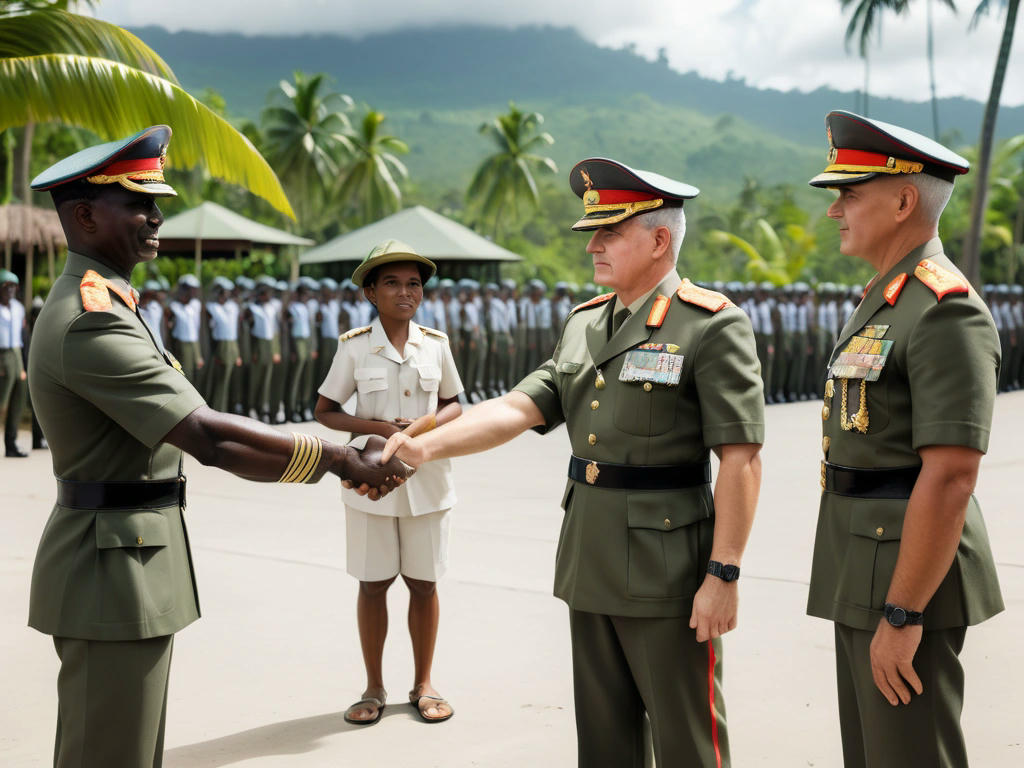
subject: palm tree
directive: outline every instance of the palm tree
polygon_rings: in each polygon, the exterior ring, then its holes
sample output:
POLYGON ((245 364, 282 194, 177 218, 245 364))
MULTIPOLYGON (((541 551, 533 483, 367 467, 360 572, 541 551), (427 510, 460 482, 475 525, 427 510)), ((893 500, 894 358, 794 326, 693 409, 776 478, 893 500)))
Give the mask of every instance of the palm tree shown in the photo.
POLYGON ((858 37, 858 52, 864 63, 863 114, 869 116, 869 55, 868 50, 872 35, 880 31, 882 13, 886 10, 891 10, 897 15, 905 13, 909 0, 840 0, 840 5, 844 10, 853 5, 854 9, 846 29, 845 38, 847 48, 854 37, 858 37))
POLYGON ((539 196, 534 170, 557 173, 557 166, 552 159, 532 152, 540 147, 553 144, 554 140, 549 133, 538 131, 545 118, 538 112, 523 112, 510 102, 509 112, 481 125, 479 131, 487 136, 497 145, 498 151, 485 159, 477 170, 467 192, 468 202, 479 209, 482 221, 491 218, 491 232, 497 236, 503 216, 510 213, 512 219, 518 218, 518 202, 525 197, 535 208, 539 207, 539 196))
POLYGON ((338 186, 338 196, 354 212, 353 219, 359 225, 373 222, 401 208, 402 195, 397 180, 408 178, 408 170, 395 154, 407 154, 409 149, 405 142, 393 136, 380 133, 380 126, 386 118, 382 113, 369 109, 360 124, 358 131, 350 136, 353 157, 338 186))
MULTIPOLYGON (((996 120, 1012 42, 1020 0, 998 0, 1006 12, 1003 32, 988 100, 984 114, 976 171, 975 187, 972 201, 970 229, 964 244, 963 270, 972 283, 977 284, 980 278, 980 252, 989 186, 988 181, 990 170, 996 120)), ((971 29, 975 27, 982 16, 988 13, 992 4, 989 0, 981 0, 972 16, 971 29)))
POLYGON ((325 207, 328 191, 338 177, 343 158, 354 149, 349 137, 350 123, 344 112, 353 105, 350 96, 333 92, 321 94, 326 76, 322 73, 310 76, 296 70, 293 82, 282 80, 261 116, 263 142, 270 162, 279 175, 299 210, 300 222, 309 230, 314 229, 316 211, 325 207))
POLYGON ((121 137, 150 124, 166 123, 177 129, 169 164, 181 166, 205 165, 214 176, 244 186, 287 215, 294 214, 275 173, 248 140, 225 121, 184 91, 160 56, 132 34, 114 25, 65 11, 67 0, 23 2, 3 4, 0 10, 0 131, 15 126, 27 126, 22 140, 21 175, 30 178, 27 164, 33 124, 40 122, 57 121, 86 128, 106 139, 121 137))
POLYGON ((759 282, 768 280, 777 285, 786 284, 798 279, 806 263, 807 256, 817 247, 813 233, 801 225, 793 223, 781 226, 782 236, 765 218, 759 218, 752 223, 753 235, 750 239, 719 229, 711 229, 706 235, 708 242, 715 246, 737 249, 747 257, 745 271, 747 279, 759 282))
MULTIPOLYGON (((934 64, 934 40, 932 10, 933 0, 927 0, 926 6, 927 16, 927 53, 931 98, 933 130, 933 138, 938 140, 940 133, 934 64)), ((956 13, 955 0, 938 0, 956 13)))

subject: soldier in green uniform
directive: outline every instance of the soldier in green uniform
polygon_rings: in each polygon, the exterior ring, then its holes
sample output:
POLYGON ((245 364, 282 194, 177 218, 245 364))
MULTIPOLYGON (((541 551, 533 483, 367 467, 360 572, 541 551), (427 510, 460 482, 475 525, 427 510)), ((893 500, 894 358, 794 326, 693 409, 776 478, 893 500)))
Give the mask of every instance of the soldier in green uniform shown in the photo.
POLYGON ((822 493, 812 567, 808 613, 834 622, 843 752, 846 768, 962 767, 968 763, 960 722, 965 677, 959 660, 966 629, 1004 609, 980 506, 973 495, 980 459, 987 449, 1000 359, 999 342, 989 310, 943 251, 937 232, 939 217, 952 191, 954 176, 968 172, 968 162, 932 140, 899 127, 838 110, 825 117, 831 146, 828 167, 809 183, 839 192, 827 214, 839 224, 841 253, 866 260, 878 270, 832 352, 824 391, 822 493))
POLYGON ((0 412, 5 412, 4 440, 6 457, 23 458, 29 455, 17 446, 17 434, 26 401, 26 373, 23 363, 23 342, 26 325, 26 315, 24 307, 16 297, 17 287, 20 281, 15 274, 7 270, 0 269, 0 412))
POLYGON ((167 126, 154 126, 124 140, 88 148, 57 163, 34 180, 33 189, 50 190, 70 248, 65 269, 55 283, 36 324, 37 339, 30 352, 30 388, 51 450, 58 498, 43 531, 32 574, 29 625, 52 636, 61 664, 57 682, 59 706, 54 765, 60 768, 147 768, 161 765, 169 668, 174 634, 200 616, 184 516, 185 486, 181 451, 250 480, 312 483, 329 471, 359 483, 371 497, 387 491, 404 472, 399 465, 376 466, 383 440, 367 455, 305 435, 280 433, 249 420, 212 411, 182 373, 179 365, 140 317, 130 279, 134 266, 157 257, 159 225, 164 221, 155 197, 176 194, 162 179, 163 158, 171 134, 167 126))
POLYGON ((450 424, 413 439, 401 434, 391 437, 387 448, 415 467, 428 460, 486 450, 530 428, 544 433, 565 422, 573 450, 562 505, 565 512, 556 559, 554 592, 570 606, 579 766, 587 768, 637 766, 643 762, 645 715, 649 718, 654 755, 660 767, 730 765, 724 706, 721 697, 721 635, 736 626, 739 565, 753 519, 760 482, 759 448, 763 437, 763 387, 749 318, 722 295, 700 288, 676 274, 676 259, 685 229, 682 202, 697 195, 697 188, 607 159, 593 158, 580 162, 570 174, 571 187, 584 200, 584 215, 573 229, 594 231, 587 248, 595 265, 595 281, 616 290, 579 306, 569 315, 553 356, 503 397, 486 402, 450 424), (712 450, 722 458, 713 496, 709 455, 712 450))

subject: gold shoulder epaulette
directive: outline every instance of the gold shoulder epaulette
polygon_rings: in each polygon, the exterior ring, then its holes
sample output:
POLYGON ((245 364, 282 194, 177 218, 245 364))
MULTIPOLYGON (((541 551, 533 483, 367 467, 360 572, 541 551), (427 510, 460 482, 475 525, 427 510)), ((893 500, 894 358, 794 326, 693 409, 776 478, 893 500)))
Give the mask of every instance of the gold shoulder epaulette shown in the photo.
POLYGON ((736 306, 727 297, 720 293, 693 284, 685 277, 676 292, 678 297, 685 302, 696 305, 715 313, 723 309, 736 306))
POLYGON ((915 268, 914 275, 937 295, 938 300, 951 293, 969 293, 969 288, 966 280, 960 275, 936 264, 928 259, 924 259, 915 268))
POLYGON ((592 307, 601 305, 615 298, 615 292, 610 292, 596 297, 575 307, 570 311, 569 316, 571 316, 578 311, 592 307))
POLYGON ((84 309, 89 312, 96 311, 112 311, 112 303, 107 282, 103 277, 93 270, 88 270, 83 277, 80 284, 80 291, 84 309))
POLYGON ((371 326, 363 326, 365 327, 356 328, 348 331, 339 337, 339 341, 343 342, 360 335, 368 332, 371 330, 371 326))
POLYGON ((421 331, 425 334, 437 337, 443 339, 447 341, 449 337, 445 333, 435 329, 424 326, 419 326, 421 331))

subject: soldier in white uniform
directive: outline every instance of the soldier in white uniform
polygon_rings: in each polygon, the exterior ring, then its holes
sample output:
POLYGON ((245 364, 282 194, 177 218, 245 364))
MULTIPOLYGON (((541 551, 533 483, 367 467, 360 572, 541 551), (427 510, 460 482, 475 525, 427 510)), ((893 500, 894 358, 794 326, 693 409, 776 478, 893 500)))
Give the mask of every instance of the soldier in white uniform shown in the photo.
POLYGON ((199 388, 199 373, 204 365, 200 347, 200 335, 202 304, 198 297, 200 286, 199 280, 193 274, 184 274, 179 280, 175 299, 169 304, 167 317, 171 328, 172 351, 177 357, 182 367, 182 371, 192 385, 199 388))
POLYGON ((229 402, 232 378, 236 375, 242 364, 238 342, 239 306, 230 298, 235 285, 228 279, 219 275, 213 282, 213 301, 207 302, 206 307, 210 320, 210 331, 212 342, 212 369, 210 373, 210 405, 218 411, 228 412, 229 406, 234 404, 229 402))
MULTIPOLYGON (((462 411, 457 399, 463 388, 446 335, 410 321, 422 299, 422 286, 436 270, 433 263, 404 244, 391 239, 373 250, 355 271, 352 279, 379 308, 379 316, 369 326, 353 329, 342 336, 330 370, 320 389, 315 418, 329 428, 353 433, 352 447, 363 445, 371 433, 387 437, 402 430, 413 434, 456 418, 462 411), (347 413, 341 406, 356 393, 355 414, 347 413)), ((351 491, 343 490, 347 538, 347 571, 360 581, 357 609, 359 629, 368 683, 362 698, 345 712, 347 722, 364 725, 378 722, 386 701, 381 663, 387 626, 387 590, 400 573, 410 591, 409 623, 414 659, 414 684, 408 698, 424 721, 437 722, 449 719, 454 711, 432 686, 431 671, 439 614, 436 583, 447 567, 448 513, 455 501, 449 460, 425 464, 411 480, 379 502, 367 502, 351 491)))
POLYGON ((27 397, 26 375, 22 357, 23 347, 23 334, 26 326, 24 306, 15 296, 20 279, 11 272, 0 268, 0 411, 6 411, 5 426, 5 457, 27 457, 27 453, 21 451, 16 442, 18 428, 27 397))

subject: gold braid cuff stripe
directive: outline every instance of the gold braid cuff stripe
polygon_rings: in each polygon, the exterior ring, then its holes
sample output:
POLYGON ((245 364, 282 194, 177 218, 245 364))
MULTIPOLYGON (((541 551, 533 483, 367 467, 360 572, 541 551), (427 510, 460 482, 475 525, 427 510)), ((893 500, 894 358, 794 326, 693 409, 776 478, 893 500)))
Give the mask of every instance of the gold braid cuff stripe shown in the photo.
POLYGON ((285 483, 305 483, 313 476, 322 458, 323 446, 322 441, 318 438, 298 433, 293 433, 294 446, 290 462, 278 482, 285 483))

